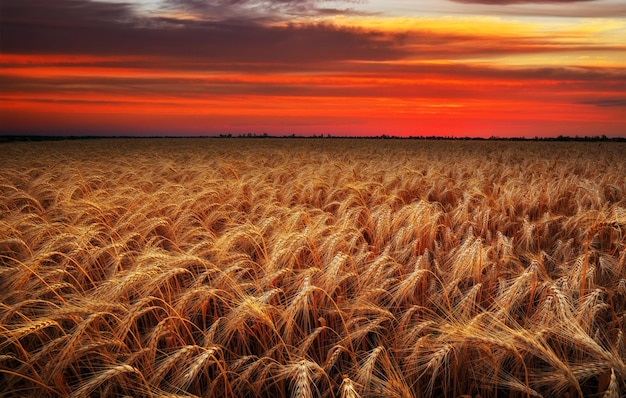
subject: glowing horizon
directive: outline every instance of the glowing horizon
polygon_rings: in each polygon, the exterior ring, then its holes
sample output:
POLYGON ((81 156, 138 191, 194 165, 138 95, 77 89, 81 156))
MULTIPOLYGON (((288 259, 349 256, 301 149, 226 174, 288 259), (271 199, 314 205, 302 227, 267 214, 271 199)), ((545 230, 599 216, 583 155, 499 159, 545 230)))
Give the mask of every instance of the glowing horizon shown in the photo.
POLYGON ((2 6, 0 61, 0 134, 139 135, 287 134, 488 136, 626 136, 626 7, 612 0, 526 2, 522 1, 465 1, 431 0, 419 3, 425 10, 405 11, 401 2, 370 1, 364 4, 336 1, 245 1, 232 5, 184 0, 114 2, 101 0, 6 0, 2 6))

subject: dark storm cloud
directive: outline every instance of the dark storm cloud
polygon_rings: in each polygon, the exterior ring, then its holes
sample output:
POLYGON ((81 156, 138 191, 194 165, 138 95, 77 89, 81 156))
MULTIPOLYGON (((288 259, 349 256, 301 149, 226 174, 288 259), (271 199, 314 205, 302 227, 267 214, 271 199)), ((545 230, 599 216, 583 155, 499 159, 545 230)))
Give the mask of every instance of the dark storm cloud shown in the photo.
POLYGON ((68 25, 93 24, 97 25, 110 23, 111 21, 122 22, 137 18, 130 4, 120 3, 98 2, 86 0, 3 0, 0 8, 2 12, 0 16, 2 24, 11 23, 20 23, 30 25, 35 25, 39 24, 52 25, 62 28, 68 25))
MULTIPOLYGON (((374 60, 397 58, 402 53, 395 45, 393 39, 380 33, 358 29, 341 28, 326 24, 269 26, 247 19, 228 18, 195 20, 138 16, 129 5, 122 3, 106 3, 88 0, 4 0, 0 34, 2 38, 2 52, 9 53, 120 55, 145 55, 201 59, 214 62, 227 60, 233 62, 320 62, 339 59, 351 59, 374 60)), ((295 5, 300 2, 292 1, 284 3, 295 5)), ((240 4, 232 0, 224 3, 240 4)))

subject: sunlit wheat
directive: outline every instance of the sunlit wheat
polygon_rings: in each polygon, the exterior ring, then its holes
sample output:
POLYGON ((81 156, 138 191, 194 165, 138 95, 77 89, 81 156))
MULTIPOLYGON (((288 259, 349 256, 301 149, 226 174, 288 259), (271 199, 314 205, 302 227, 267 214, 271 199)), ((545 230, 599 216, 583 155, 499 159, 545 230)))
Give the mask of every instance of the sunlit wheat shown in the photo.
POLYGON ((486 397, 618 397, 626 394, 626 175, 625 146, 617 143, 481 142, 402 140, 147 139, 143 140, 92 140, 42 143, 0 143, 0 172, 0 396, 87 397, 97 396, 172 397, 486 397))

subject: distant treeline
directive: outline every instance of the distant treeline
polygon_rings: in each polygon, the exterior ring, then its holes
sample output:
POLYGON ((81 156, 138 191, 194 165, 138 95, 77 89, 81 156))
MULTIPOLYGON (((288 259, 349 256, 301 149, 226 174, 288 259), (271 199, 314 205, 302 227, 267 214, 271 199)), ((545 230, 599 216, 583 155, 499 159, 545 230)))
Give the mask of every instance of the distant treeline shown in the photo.
POLYGON ((325 134, 315 135, 277 135, 246 133, 244 134, 226 134, 199 136, 184 136, 170 135, 148 136, 67 136, 45 135, 8 135, 0 136, 0 143, 5 142, 28 141, 53 141, 76 140, 111 138, 141 138, 145 139, 164 138, 273 138, 306 139, 386 139, 409 140, 445 140, 468 141, 533 141, 556 142, 626 142, 626 137, 607 137, 606 135, 596 136, 568 136, 560 135, 556 137, 508 137, 510 138, 492 136, 488 138, 480 137, 467 137, 437 136, 433 135, 427 136, 400 136, 383 134, 376 136, 350 136, 325 134))
POLYGON ((583 141, 596 142, 602 141, 611 142, 626 142, 626 137, 607 137, 606 135, 596 136, 568 136, 560 135, 556 137, 535 137, 531 138, 525 137, 501 137, 493 136, 488 138, 480 137, 466 137, 444 136, 401 136, 384 134, 376 136, 350 136, 325 134, 304 136, 302 135, 280 135, 280 136, 264 134, 260 135, 251 133, 246 134, 222 134, 210 137, 225 138, 300 138, 304 139, 309 138, 327 138, 332 139, 336 138, 345 139, 390 139, 413 140, 456 140, 461 141, 465 140, 490 141, 576 141, 585 142, 583 141))

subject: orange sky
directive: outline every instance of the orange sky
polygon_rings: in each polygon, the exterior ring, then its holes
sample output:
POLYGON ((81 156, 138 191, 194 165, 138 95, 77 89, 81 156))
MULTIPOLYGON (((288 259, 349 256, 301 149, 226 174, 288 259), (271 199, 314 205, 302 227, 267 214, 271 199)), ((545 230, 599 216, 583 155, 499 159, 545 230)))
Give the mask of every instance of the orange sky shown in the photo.
POLYGON ((626 136, 626 7, 610 0, 575 2, 563 0, 530 5, 521 1, 424 1, 425 10, 400 8, 398 1, 361 3, 325 2, 337 8, 322 8, 314 1, 243 1, 229 7, 217 0, 201 3, 190 0, 147 0, 122 3, 106 0, 5 0, 0 21, 0 134, 141 135, 286 134, 488 136, 626 136), (578 6, 581 15, 590 2, 595 5, 593 18, 575 14, 578 6))

